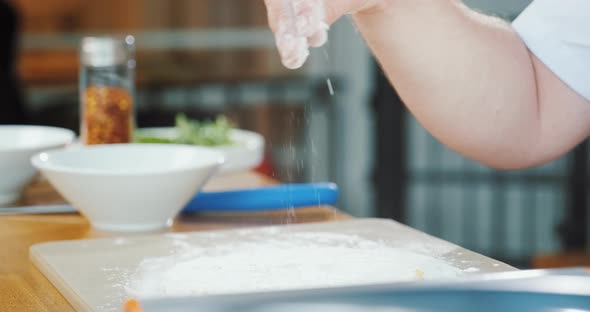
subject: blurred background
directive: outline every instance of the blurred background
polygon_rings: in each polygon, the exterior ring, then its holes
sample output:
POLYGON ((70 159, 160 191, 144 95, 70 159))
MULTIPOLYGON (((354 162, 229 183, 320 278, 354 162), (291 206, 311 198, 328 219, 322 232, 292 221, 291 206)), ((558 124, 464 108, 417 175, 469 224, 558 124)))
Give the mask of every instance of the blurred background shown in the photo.
MULTIPOLYGON (((439 237, 522 268, 579 264, 589 241, 588 218, 588 147, 586 143, 558 161, 539 168, 515 172, 498 172, 463 158, 438 143, 408 114, 394 90, 385 80, 349 19, 343 19, 331 29, 329 45, 313 52, 309 62, 302 70, 288 71, 283 68, 274 49, 273 37, 266 27, 266 14, 262 0, 125 0, 84 1, 80 0, 0 0, 0 123, 26 123, 63 126, 79 131, 78 48, 81 37, 96 34, 119 35, 131 34, 136 37, 137 51, 136 102, 138 127, 171 126, 177 113, 182 112, 192 118, 205 119, 224 114, 240 127, 262 133, 267 141, 267 157, 259 171, 286 182, 331 181, 338 183, 342 191, 339 207, 354 216, 392 218, 439 237), (333 84, 334 94, 329 93, 328 80, 333 84)), ((529 0, 469 0, 467 5, 512 20, 528 4, 529 0)))

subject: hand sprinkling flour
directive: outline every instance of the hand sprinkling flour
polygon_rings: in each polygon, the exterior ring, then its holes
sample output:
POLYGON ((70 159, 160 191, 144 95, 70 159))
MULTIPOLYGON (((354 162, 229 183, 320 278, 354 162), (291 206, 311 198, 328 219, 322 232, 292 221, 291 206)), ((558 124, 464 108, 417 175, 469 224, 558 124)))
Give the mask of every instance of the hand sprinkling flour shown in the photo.
POLYGON ((300 68, 305 62, 309 55, 309 47, 321 47, 327 40, 327 31, 329 27, 325 22, 325 13, 324 0, 278 0, 274 4, 278 11, 275 30, 275 39, 283 64, 288 68, 293 69, 300 68))
MULTIPOLYGON (((371 50, 385 75, 408 108, 428 131, 445 145, 462 155, 494 168, 505 170, 518 170, 538 166, 559 158, 590 135, 590 37, 587 32, 590 27, 590 0, 553 1, 535 0, 510 24, 501 19, 476 12, 462 1, 408 0, 300 0, 291 2, 297 27, 289 33, 289 15, 284 0, 266 0, 271 28, 277 35, 277 41, 284 64, 291 68, 301 66, 308 54, 308 46, 318 45, 326 40, 321 21, 330 25, 344 15, 350 14, 358 32, 371 50)), ((347 68, 359 60, 349 59, 350 64, 338 64, 347 68)))
POLYGON ((358 13, 368 8, 374 7, 380 0, 332 0, 328 1, 322 0, 266 0, 270 26, 275 35, 276 44, 284 66, 290 69, 300 68, 309 57, 309 47, 321 47, 327 42, 329 25, 343 15, 358 13))

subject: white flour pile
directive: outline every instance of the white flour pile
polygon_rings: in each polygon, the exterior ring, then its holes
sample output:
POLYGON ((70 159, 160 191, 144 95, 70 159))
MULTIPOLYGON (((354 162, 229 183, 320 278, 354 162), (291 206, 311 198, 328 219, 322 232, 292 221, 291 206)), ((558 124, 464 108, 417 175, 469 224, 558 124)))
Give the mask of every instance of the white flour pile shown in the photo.
POLYGON ((126 286, 129 295, 143 298, 169 296, 222 294, 316 288, 321 287, 358 285, 412 280, 456 277, 462 275, 462 271, 432 257, 389 247, 384 244, 367 240, 357 236, 322 233, 292 233, 274 238, 251 239, 240 242, 223 244, 208 248, 186 245, 173 255, 159 258, 152 258, 142 261, 137 272, 131 276, 126 286))

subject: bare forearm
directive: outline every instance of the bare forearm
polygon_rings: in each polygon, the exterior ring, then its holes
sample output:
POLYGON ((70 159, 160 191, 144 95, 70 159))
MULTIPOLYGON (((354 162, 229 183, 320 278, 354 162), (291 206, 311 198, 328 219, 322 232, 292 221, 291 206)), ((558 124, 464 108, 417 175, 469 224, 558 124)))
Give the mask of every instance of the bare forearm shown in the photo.
POLYGON ((287 67, 296 68, 303 64, 308 54, 308 46, 320 46, 327 36, 322 20, 330 24, 342 16, 354 12, 354 20, 393 84, 417 119, 438 139, 460 153, 490 165, 501 168, 523 168, 543 163, 562 155, 590 134, 590 103, 564 82, 527 49, 524 43, 508 23, 499 19, 475 13, 464 6, 460 0, 301 0, 292 2, 281 0, 266 0, 270 25, 275 34, 283 62, 287 67), (299 4, 289 10, 289 3, 299 4), (302 27, 286 27, 297 24, 302 27))
POLYGON ((539 139, 540 118, 534 67, 528 50, 506 22, 472 12, 463 6, 460 1, 448 0, 392 0, 386 9, 355 14, 354 19, 383 68, 401 96, 420 122, 442 142, 465 155, 495 166, 508 168, 534 164, 537 155, 531 155, 539 139))

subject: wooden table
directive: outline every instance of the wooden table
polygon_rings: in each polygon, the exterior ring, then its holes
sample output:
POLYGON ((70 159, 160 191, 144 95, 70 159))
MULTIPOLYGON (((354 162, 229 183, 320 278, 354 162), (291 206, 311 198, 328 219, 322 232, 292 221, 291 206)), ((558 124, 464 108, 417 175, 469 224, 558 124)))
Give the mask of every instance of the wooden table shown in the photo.
MULTIPOLYGON (((37 269, 29 261, 28 250, 31 245, 43 242, 61 240, 70 240, 113 236, 118 234, 103 232, 92 229, 84 218, 76 213, 66 215, 34 215, 0 216, 0 311, 36 311, 74 311, 65 299, 37 269)), ((285 211, 237 214, 219 214, 184 216, 178 219, 170 231, 176 232, 208 230, 288 223, 320 222, 346 219, 351 218, 331 207, 314 207, 301 209, 291 213, 285 211)), ((206 189, 213 190, 255 187, 276 184, 276 181, 254 173, 244 173, 215 179, 208 184, 206 189)), ((39 181, 32 184, 28 189, 21 204, 40 204, 63 203, 64 201, 47 182, 39 181)))
POLYGON ((570 267, 586 267, 590 268, 590 250, 580 250, 576 251, 567 251, 559 252, 551 254, 547 254, 538 256, 533 259, 533 268, 542 269, 548 269, 570 267))

